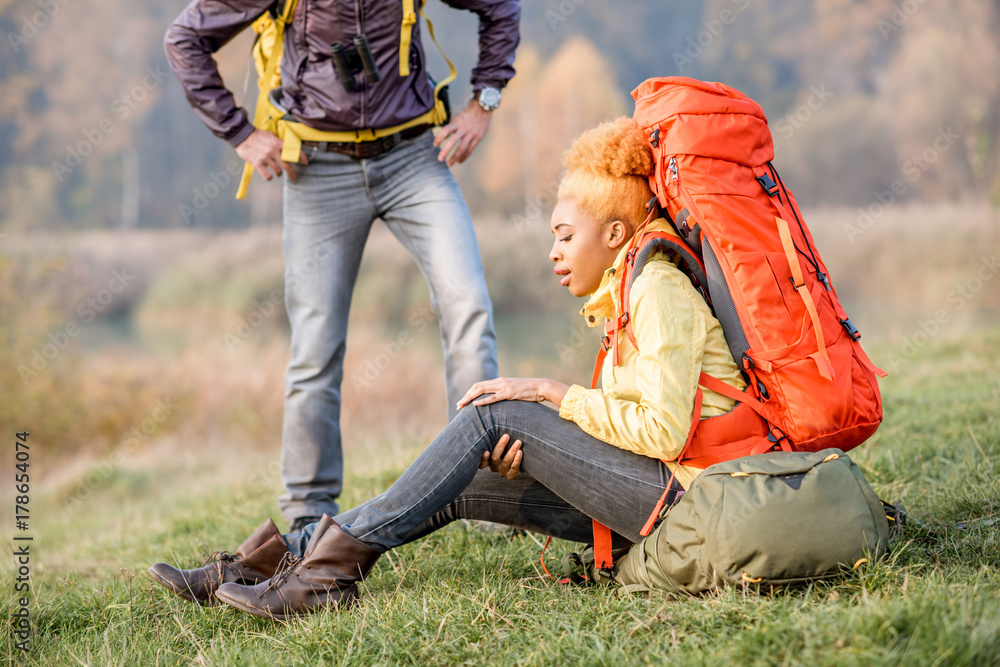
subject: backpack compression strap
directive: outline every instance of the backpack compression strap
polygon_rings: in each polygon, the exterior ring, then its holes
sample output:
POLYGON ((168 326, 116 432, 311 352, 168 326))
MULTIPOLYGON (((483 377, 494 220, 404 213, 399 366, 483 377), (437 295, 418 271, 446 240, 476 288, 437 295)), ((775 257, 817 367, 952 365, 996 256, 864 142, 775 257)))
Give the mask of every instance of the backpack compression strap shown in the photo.
POLYGON ((815 303, 811 293, 805 281, 790 232, 787 221, 776 216, 775 221, 778 227, 779 236, 792 274, 794 288, 802 299, 812 324, 816 339, 818 351, 809 355, 815 362, 822 377, 829 381, 834 380, 834 370, 828 354, 823 331, 815 303))

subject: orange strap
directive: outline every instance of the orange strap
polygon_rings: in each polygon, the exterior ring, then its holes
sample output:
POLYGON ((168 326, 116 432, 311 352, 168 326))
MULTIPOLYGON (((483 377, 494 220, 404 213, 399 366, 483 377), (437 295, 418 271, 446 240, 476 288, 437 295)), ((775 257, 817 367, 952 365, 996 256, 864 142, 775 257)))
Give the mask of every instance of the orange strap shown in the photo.
POLYGON ((613 567, 612 544, 612 538, 610 529, 596 520, 592 521, 593 526, 595 565, 600 569, 609 569, 613 567))
POLYGON ((699 378, 699 384, 704 387, 733 400, 739 403, 744 403, 766 421, 770 422, 764 411, 763 405, 756 399, 751 396, 712 376, 702 372, 699 378))
POLYGON ((887 377, 888 373, 876 366, 873 363, 864 351, 859 342, 855 341, 855 349, 861 362, 870 370, 879 377, 887 377))
POLYGON ((608 352, 608 348, 602 343, 601 349, 598 354, 592 379, 591 388, 596 390, 599 380, 603 364, 608 352))
POLYGON ((612 331, 609 326, 608 334, 613 334, 614 350, 613 362, 616 367, 619 363, 618 354, 619 332, 623 326, 630 341, 638 351, 638 344, 628 314, 630 310, 630 296, 631 278, 634 267, 635 256, 636 252, 646 241, 646 230, 649 224, 654 218, 658 210, 651 199, 648 214, 642 225, 633 236, 627 247, 623 274, 618 285, 619 295, 618 303, 622 313, 616 320, 616 328, 612 331))
MULTIPOLYGON (((552 536, 549 536, 546 541, 541 553, 540 562, 543 570, 548 577, 561 584, 571 583, 569 577, 557 580, 555 578, 548 570, 545 563, 545 553, 552 540, 552 536)), ((584 574, 584 579, 589 581, 588 577, 584 574)))
MULTIPOLYGON (((676 464, 672 472, 665 489, 655 506, 653 511, 648 518, 640 533, 641 536, 645 537, 651 532, 662 509, 666 498, 671 488, 676 475, 676 470, 683 458, 684 453, 693 440, 701 416, 703 401, 703 394, 700 387, 696 387, 696 393, 691 426, 684 446, 675 460, 676 464)), ((665 465, 667 461, 660 459, 665 465)))
POLYGON ((814 354, 809 355, 816 362, 821 375, 830 382, 834 379, 834 370, 827 352, 824 336, 815 303, 809 290, 806 285, 788 225, 786 221, 776 216, 775 219, 782 244, 792 275, 795 289, 802 299, 810 317, 816 338, 818 349, 818 356, 814 354))

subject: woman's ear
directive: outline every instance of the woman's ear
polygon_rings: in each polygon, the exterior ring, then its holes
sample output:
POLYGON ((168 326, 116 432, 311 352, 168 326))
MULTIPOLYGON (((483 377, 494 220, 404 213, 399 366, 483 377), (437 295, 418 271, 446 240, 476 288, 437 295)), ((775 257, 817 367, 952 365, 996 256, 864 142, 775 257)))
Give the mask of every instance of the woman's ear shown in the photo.
POLYGON ((606 227, 607 241, 609 249, 618 249, 631 238, 631 227, 621 220, 614 220, 606 227))

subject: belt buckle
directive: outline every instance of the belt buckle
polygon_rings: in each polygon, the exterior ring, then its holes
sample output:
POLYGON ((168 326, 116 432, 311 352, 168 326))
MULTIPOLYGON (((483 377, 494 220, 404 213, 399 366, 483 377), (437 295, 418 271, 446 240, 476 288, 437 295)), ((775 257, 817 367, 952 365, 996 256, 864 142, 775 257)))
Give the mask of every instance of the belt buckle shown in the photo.
POLYGON ((359 159, 371 158, 376 156, 380 153, 377 139, 372 141, 360 142, 356 142, 354 149, 354 156, 359 159))
POLYGON ((355 143, 354 156, 361 159, 369 158, 373 158, 383 154, 393 149, 400 141, 400 132, 395 134, 368 141, 355 143))

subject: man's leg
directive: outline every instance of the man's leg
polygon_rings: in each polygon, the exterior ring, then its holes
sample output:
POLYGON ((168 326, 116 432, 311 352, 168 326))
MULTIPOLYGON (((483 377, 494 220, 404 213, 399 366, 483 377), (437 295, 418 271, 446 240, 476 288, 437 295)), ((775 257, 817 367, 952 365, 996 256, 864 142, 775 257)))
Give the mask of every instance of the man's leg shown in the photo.
POLYGON ((284 178, 284 208, 285 300, 291 328, 291 357, 285 377, 286 392, 282 441, 282 480, 287 491, 278 499, 282 514, 290 523, 299 517, 338 513, 336 500, 342 489, 343 467, 340 421, 341 389, 349 308, 364 245, 375 216, 360 163, 352 158, 334 153, 315 153, 309 165, 297 165, 298 182, 284 178))
MULTIPOLYGON (((667 484, 670 472, 660 461, 613 447, 585 433, 574 423, 560 418, 556 412, 540 404, 518 401, 506 401, 479 407, 467 406, 385 493, 336 518, 347 532, 378 551, 386 551, 421 536, 448 522, 450 516, 464 513, 573 540, 587 541, 585 517, 596 518, 628 541, 639 541, 639 532, 667 484), (490 450, 504 433, 522 442, 522 466, 527 478, 490 485, 478 479, 486 473, 477 471, 482 452, 490 450), (491 504, 491 494, 500 494, 504 504, 491 504)), ((304 549, 309 530, 284 536, 291 550, 304 549)))
POLYGON ((414 258, 428 283, 432 304, 439 319, 446 374, 446 389, 449 419, 454 418, 458 401, 474 382, 497 377, 496 341, 493 326, 492 307, 487 289, 479 249, 469 210, 447 164, 437 161, 432 134, 428 132, 413 140, 406 142, 378 160, 365 161, 378 214, 414 258))

